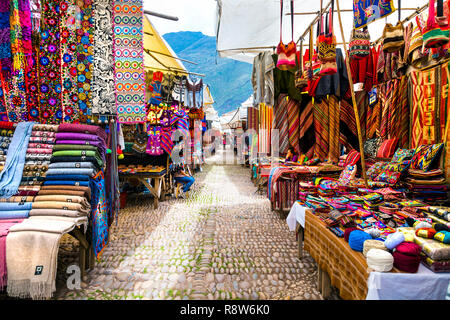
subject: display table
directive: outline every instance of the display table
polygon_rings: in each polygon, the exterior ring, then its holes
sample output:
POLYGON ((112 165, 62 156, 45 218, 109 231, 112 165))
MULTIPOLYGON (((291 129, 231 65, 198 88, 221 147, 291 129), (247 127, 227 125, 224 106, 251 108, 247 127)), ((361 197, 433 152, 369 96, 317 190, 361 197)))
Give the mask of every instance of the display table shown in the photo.
POLYGON ((315 216, 309 208, 303 206, 296 202, 292 208, 286 220, 290 231, 298 230, 299 259, 303 258, 301 248, 307 250, 317 263, 319 269, 317 286, 325 298, 330 294, 330 284, 339 290, 340 297, 347 300, 398 300, 402 299, 413 300, 440 300, 450 296, 450 273, 434 273, 421 264, 417 273, 404 273, 394 268, 391 272, 385 273, 370 271, 367 266, 366 260, 362 253, 354 251, 343 238, 339 238, 330 231, 319 218, 315 216), (304 232, 304 242, 302 240, 304 232))
POLYGON ((119 171, 119 175, 125 180, 136 180, 143 184, 146 188, 150 191, 154 198, 154 209, 158 208, 159 202, 163 195, 162 190, 166 190, 165 181, 165 177, 167 173, 166 169, 157 168, 152 171, 148 171, 144 172, 140 171, 134 172, 119 171))

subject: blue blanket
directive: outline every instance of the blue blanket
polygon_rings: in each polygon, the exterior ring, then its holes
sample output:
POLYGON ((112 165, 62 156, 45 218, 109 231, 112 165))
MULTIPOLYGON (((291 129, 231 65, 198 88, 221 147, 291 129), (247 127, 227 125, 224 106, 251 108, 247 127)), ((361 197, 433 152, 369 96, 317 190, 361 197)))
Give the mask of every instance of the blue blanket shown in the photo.
POLYGON ((89 181, 90 177, 89 175, 83 175, 65 174, 60 174, 56 175, 52 175, 46 176, 46 181, 54 180, 58 180, 77 181, 89 181))
POLYGON ((28 218, 30 210, 17 210, 15 211, 0 211, 0 220, 15 219, 19 219, 28 218))
POLYGON ((43 186, 54 185, 58 185, 65 186, 63 185, 76 186, 84 186, 88 187, 90 186, 90 182, 88 181, 75 181, 57 180, 52 180, 44 182, 43 186))
POLYGON ((32 202, 18 203, 20 202, 1 202, 0 205, 0 212, 9 211, 15 211, 20 210, 18 211, 27 210, 31 210, 32 206, 32 202))

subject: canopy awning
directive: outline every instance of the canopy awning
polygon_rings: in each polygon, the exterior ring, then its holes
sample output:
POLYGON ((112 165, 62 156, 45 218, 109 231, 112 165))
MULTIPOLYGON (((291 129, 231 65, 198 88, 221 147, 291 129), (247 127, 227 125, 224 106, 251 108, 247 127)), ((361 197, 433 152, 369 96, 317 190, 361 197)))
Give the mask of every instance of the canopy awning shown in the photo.
POLYGON ((178 58, 166 41, 162 38, 148 18, 144 15, 143 23, 144 31, 144 65, 146 70, 150 69, 151 70, 183 75, 187 75, 188 73, 185 67, 181 61, 176 58, 178 58))
MULTIPOLYGON (((274 50, 280 41, 280 1, 274 0, 270 1, 264 0, 217 0, 218 9, 217 28, 217 49, 221 57, 227 57, 237 60, 252 63, 255 56, 260 52, 274 50)), ((299 15, 294 15, 294 40, 296 43, 317 16, 320 9, 320 1, 314 0, 294 0, 294 13, 303 13, 299 15)), ((346 39, 348 43, 353 25, 353 2, 349 0, 340 0, 339 4, 342 12, 342 21, 346 39)), ((397 11, 385 18, 380 19, 369 24, 368 28, 373 41, 379 39, 382 35, 384 27, 387 22, 395 25, 398 21, 398 12, 397 11)), ((290 0, 284 0, 283 29, 283 42, 287 44, 292 39, 291 30, 291 16, 285 14, 290 12, 290 0)), ((401 18, 404 19, 414 12, 411 8, 418 8, 428 3, 428 0, 410 0, 402 2, 401 18)), ((334 13, 334 29, 338 44, 342 42, 337 13, 334 13)), ((308 44, 310 38, 308 33, 303 44, 308 44)), ((324 0, 322 5, 326 6, 330 1, 324 0)), ((394 7, 397 8, 398 1, 393 0, 394 7)))

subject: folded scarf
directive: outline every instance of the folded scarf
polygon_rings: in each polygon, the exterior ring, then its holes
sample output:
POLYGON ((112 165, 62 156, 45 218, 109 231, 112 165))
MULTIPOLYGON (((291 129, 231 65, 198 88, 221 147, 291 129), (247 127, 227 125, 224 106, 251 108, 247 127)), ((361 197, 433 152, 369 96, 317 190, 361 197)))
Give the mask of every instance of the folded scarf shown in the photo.
POLYGON ((79 145, 94 146, 99 148, 100 153, 106 154, 106 146, 105 142, 100 139, 101 140, 96 141, 76 140, 58 140, 56 145, 79 145))
POLYGON ((102 167, 103 167, 103 161, 95 157, 83 156, 61 156, 59 157, 52 157, 50 160, 51 163, 60 162, 90 162, 94 164, 98 169, 102 167))
POLYGON ((79 133, 90 134, 95 135, 100 137, 104 140, 106 141, 107 136, 105 130, 100 127, 92 125, 73 124, 69 123, 64 123, 59 126, 58 131, 59 132, 79 133))
POLYGON ((14 128, 15 123, 6 121, 0 121, 0 129, 2 129, 13 130, 14 128))
POLYGON ((21 183, 26 182, 43 182, 45 179, 45 174, 44 174, 41 176, 39 172, 36 173, 32 173, 28 172, 27 175, 24 175, 21 180, 21 183))
POLYGON ((53 152, 53 157, 59 157, 74 156, 78 156, 95 157, 99 162, 103 162, 103 160, 98 152, 89 150, 66 150, 64 151, 57 151, 53 152))
POLYGON ((73 168, 92 169, 96 169, 96 166, 91 162, 54 162, 56 163, 52 163, 49 165, 49 169, 56 169, 73 168))
POLYGON ((28 154, 51 154, 53 153, 53 149, 49 148, 48 149, 44 148, 28 148, 27 151, 28 154))
POLYGON ((38 148, 49 149, 53 149, 55 145, 51 144, 46 144, 34 143, 30 142, 32 143, 29 143, 28 148, 38 148))
POLYGON ((13 196, 7 199, 3 198, 4 199, 0 199, 0 203, 3 202, 33 202, 35 197, 33 196, 13 196))
POLYGON ((19 186, 19 191, 39 191, 41 187, 39 186, 31 186, 27 185, 25 186, 19 186))
MULTIPOLYGON (((106 144, 104 138, 103 140, 100 136, 89 134, 80 133, 62 132, 58 132, 56 135, 56 144, 62 144, 61 141, 68 140, 81 140, 86 142, 87 141, 94 141, 106 144)), ((84 143, 87 144, 89 143, 84 143)))
POLYGON ((0 220, 11 219, 25 219, 29 217, 29 214, 30 210, 17 210, 13 211, 0 211, 0 220))
POLYGON ((61 169, 56 168, 47 170, 46 175, 47 177, 55 175, 63 175, 67 174, 72 175, 86 175, 92 177, 98 172, 92 168, 85 168, 87 169, 82 168, 78 169, 79 168, 59 168, 61 169))
POLYGON ((22 203, 4 202, 0 202, 0 211, 13 211, 20 210, 18 211, 27 210, 31 210, 31 207, 32 203, 30 202, 22 203))
POLYGON ((81 205, 85 208, 90 208, 90 205, 91 206, 86 197, 75 196, 63 195, 40 195, 36 197, 35 198, 34 203, 41 202, 49 202, 53 201, 60 202, 73 203, 77 203, 81 205))
POLYGON ((43 162, 46 161, 50 161, 52 157, 52 155, 50 154, 28 154, 27 152, 25 159, 27 161, 39 161, 43 162))
POLYGON ((50 144, 54 144, 55 142, 55 138, 37 137, 30 137, 29 141, 33 143, 50 144))
POLYGON ((81 203, 62 202, 56 201, 43 201, 39 202, 33 202, 32 205, 32 209, 51 209, 66 210, 70 210, 79 211, 80 213, 89 214, 90 210, 90 205, 86 206, 81 203))
POLYGON ((79 144, 57 144, 53 146, 53 150, 56 151, 75 150, 85 150, 85 151, 89 150, 94 151, 98 151, 99 147, 93 145, 79 144))
POLYGON ((77 175, 67 174, 64 174, 60 175, 51 175, 47 177, 46 176, 46 181, 60 180, 75 181, 89 181, 90 177, 89 175, 77 175))
POLYGON ((42 131, 57 132, 58 130, 59 125, 40 124, 39 124, 35 124, 33 127, 33 130, 36 131, 42 131))
POLYGON ((15 225, 10 228, 6 243, 6 254, 8 271, 7 294, 12 297, 25 298, 30 297, 34 299, 47 299, 52 297, 52 293, 56 290, 55 280, 56 278, 57 258, 60 240, 62 235, 72 231, 76 226, 74 222, 66 221, 59 221, 55 219, 28 219, 23 222, 15 225))
POLYGON ((28 161, 30 162, 26 162, 24 167, 24 171, 47 171, 49 167, 49 162, 41 162, 41 164, 38 164, 38 162, 34 162, 28 161))
POLYGON ((12 196, 17 193, 22 175, 25 162, 26 151, 31 134, 33 122, 20 122, 17 126, 11 143, 8 150, 8 157, 6 160, 5 166, 0 175, 0 197, 7 198, 12 196))
POLYGON ((51 186, 49 185, 58 186, 63 186, 67 185, 70 186, 83 186, 87 187, 89 186, 89 182, 87 181, 71 181, 59 180, 55 180, 53 181, 46 181, 42 184, 45 186, 51 186))
POLYGON ((27 191, 19 190, 19 192, 15 195, 18 196, 22 197, 25 196, 35 196, 37 195, 39 191, 27 191))
POLYGON ((0 290, 1 290, 6 286, 7 282, 7 275, 6 254, 6 238, 9 232, 9 229, 14 225, 23 221, 22 219, 19 219, 15 220, 0 220, 0 290))
POLYGON ((75 210, 54 209, 32 209, 30 212, 30 217, 35 216, 55 216, 74 217, 79 217, 86 216, 86 214, 75 210))
MULTIPOLYGON (((71 186, 64 186, 64 190, 63 188, 62 190, 60 186, 59 189, 43 189, 38 192, 38 196, 44 196, 51 195, 49 196, 57 195, 72 196, 76 196, 85 197, 89 202, 91 198, 91 193, 89 188, 89 191, 79 191, 66 189, 71 186)), ((50 187, 54 187, 52 186, 47 186, 50 187)))
POLYGON ((32 133, 32 137, 36 137, 51 138, 55 138, 56 134, 55 132, 43 131, 33 131, 32 133))
POLYGON ((84 234, 87 231, 88 219, 86 216, 75 217, 61 216, 32 216, 27 220, 42 220, 65 221, 69 222, 73 224, 78 227, 84 225, 84 234))
MULTIPOLYGON (((41 186, 43 182, 41 179, 40 181, 36 180, 32 179, 32 180, 25 181, 21 181, 20 186, 18 187, 25 186, 41 186)), ((20 188, 19 189, 20 191, 20 188)))

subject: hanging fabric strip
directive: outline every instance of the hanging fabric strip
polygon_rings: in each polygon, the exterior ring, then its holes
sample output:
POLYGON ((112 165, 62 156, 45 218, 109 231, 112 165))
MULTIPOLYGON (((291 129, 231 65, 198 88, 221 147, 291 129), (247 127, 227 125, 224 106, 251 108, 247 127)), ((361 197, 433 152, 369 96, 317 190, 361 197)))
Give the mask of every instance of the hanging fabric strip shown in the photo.
POLYGON ((146 112, 145 103, 145 75, 143 67, 143 29, 142 25, 143 13, 143 7, 142 0, 116 0, 114 8, 114 42, 115 64, 115 80, 116 102, 119 123, 137 123, 145 121, 146 112))
POLYGON ((62 119, 61 100, 62 82, 61 84, 60 61, 60 9, 58 0, 42 0, 41 41, 39 56, 39 81, 40 103, 41 107, 40 114, 40 123, 49 124, 59 124, 62 119))
POLYGON ((94 24, 95 28, 94 35, 94 64, 92 90, 92 113, 103 115, 116 115, 117 113, 115 104, 114 55, 112 43, 113 43, 113 0, 99 0, 94 3, 94 24))
POLYGON ((81 23, 76 31, 77 35, 77 68, 78 72, 77 75, 78 105, 79 111, 78 111, 80 123, 88 123, 91 117, 92 105, 92 98, 91 87, 93 67, 92 61, 93 57, 93 34, 94 30, 92 22, 92 18, 93 14, 92 9, 92 2, 88 0, 78 2, 79 6, 81 23))
POLYGON ((76 13, 76 0, 62 0, 60 5, 61 15, 61 31, 62 83, 62 100, 63 122, 68 123, 79 123, 77 76, 77 67, 78 63, 77 56, 76 13))
POLYGON ((357 29, 364 27, 373 22, 377 20, 388 16, 394 12, 395 8, 392 0, 373 0, 369 1, 365 0, 353 0, 354 22, 354 28, 357 29))
POLYGON ((39 122, 40 116, 39 86, 38 74, 39 70, 39 54, 40 34, 37 30, 33 30, 32 37, 33 50, 32 57, 32 67, 28 69, 25 75, 25 79, 27 91, 27 96, 28 117, 28 121, 32 121, 39 122))

